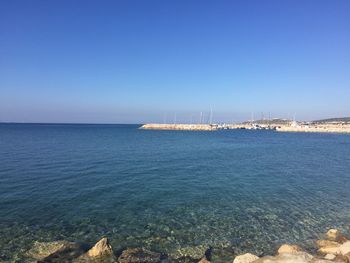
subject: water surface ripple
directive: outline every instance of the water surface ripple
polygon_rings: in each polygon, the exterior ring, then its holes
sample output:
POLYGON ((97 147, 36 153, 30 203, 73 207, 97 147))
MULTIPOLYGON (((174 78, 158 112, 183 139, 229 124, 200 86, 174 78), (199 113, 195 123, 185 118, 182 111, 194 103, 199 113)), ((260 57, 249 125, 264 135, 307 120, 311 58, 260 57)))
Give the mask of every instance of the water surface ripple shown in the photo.
POLYGON ((249 251, 257 254, 274 252, 279 244, 287 242, 308 244, 329 227, 336 227, 350 234, 350 136, 338 134, 311 134, 237 130, 233 131, 199 132, 173 131, 151 131, 139 130, 134 125, 62 125, 0 124, 0 261, 13 261, 36 240, 45 241, 64 239, 91 244, 103 236, 108 236, 115 249, 130 246, 141 246, 170 254, 183 247, 194 247, 202 244, 214 247, 214 259, 218 262, 231 259, 233 254, 249 251))

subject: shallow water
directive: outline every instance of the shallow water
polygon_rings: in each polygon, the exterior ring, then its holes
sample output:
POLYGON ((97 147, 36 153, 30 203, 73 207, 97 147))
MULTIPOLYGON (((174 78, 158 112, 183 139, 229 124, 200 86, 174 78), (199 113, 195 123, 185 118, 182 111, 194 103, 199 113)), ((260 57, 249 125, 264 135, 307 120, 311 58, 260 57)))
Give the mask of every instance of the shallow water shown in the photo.
POLYGON ((244 130, 205 132, 139 130, 134 125, 56 125, 0 124, 0 261, 16 260, 35 240, 46 241, 64 239, 91 244, 103 236, 108 236, 115 250, 128 246, 142 246, 172 255, 180 248, 203 245, 214 247, 214 262, 227 262, 232 260, 234 254, 248 251, 259 254, 273 253, 278 245, 285 242, 304 244, 306 249, 311 249, 311 241, 330 227, 337 227, 349 235, 350 231, 350 135, 330 134, 279 133, 271 131, 252 131, 244 130))

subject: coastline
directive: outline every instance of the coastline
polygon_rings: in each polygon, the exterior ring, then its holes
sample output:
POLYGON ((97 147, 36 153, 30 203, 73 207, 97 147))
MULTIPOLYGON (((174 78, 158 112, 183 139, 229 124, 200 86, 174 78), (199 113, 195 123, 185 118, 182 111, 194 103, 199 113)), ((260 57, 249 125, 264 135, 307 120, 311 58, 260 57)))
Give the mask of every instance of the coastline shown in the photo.
MULTIPOLYGON (((87 248, 78 243, 63 240, 48 242, 34 242, 32 248, 22 254, 23 262, 33 263, 36 262, 48 262, 97 263, 135 263, 139 262, 146 263, 190 263, 194 262, 203 263, 208 263, 215 262, 212 258, 211 252, 212 248, 204 246, 195 247, 195 248, 179 251, 177 256, 164 254, 160 252, 156 252, 140 247, 126 248, 119 250, 114 250, 106 237, 102 237, 96 244, 87 248)), ((282 244, 277 251, 275 255, 255 255, 247 251, 243 254, 235 255, 233 254, 230 262, 237 263, 293 263, 321 263, 342 262, 346 263, 350 262, 350 239, 342 234, 336 229, 329 229, 322 237, 322 239, 314 240, 314 246, 316 253, 311 254, 307 251, 304 251, 299 245, 293 244, 282 244)))

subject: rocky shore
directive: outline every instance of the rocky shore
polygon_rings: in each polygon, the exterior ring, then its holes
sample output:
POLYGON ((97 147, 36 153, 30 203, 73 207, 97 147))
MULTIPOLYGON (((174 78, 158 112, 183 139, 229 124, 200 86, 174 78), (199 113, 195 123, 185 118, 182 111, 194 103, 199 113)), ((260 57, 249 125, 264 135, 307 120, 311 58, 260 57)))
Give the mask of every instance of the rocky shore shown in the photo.
MULTIPOLYGON (((206 263, 215 262, 211 257, 211 248, 204 248, 192 251, 191 249, 180 251, 176 257, 148 250, 144 248, 126 248, 120 251, 114 251, 109 243, 107 238, 104 237, 91 247, 85 248, 78 243, 65 241, 41 242, 35 242, 31 248, 24 253, 22 262, 35 263, 52 263, 56 262, 89 263, 172 263, 180 262, 179 263, 191 262, 206 263)), ((260 257, 248 252, 241 255, 233 255, 230 262, 237 263, 322 263, 341 262, 350 263, 350 239, 342 234, 336 229, 331 229, 324 235, 324 239, 315 240, 315 249, 316 253, 312 254, 302 250, 301 247, 295 244, 283 244, 278 250, 275 255, 260 257)))

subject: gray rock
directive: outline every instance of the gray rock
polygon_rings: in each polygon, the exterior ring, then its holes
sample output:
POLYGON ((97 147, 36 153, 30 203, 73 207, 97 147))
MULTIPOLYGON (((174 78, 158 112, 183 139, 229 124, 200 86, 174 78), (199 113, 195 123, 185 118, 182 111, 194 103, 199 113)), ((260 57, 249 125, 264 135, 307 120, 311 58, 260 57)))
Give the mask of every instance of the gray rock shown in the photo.
POLYGON ((117 260, 114 255, 104 255, 96 257, 90 257, 85 254, 83 254, 83 255, 72 261, 69 262, 78 263, 117 263, 117 260))
POLYGON ((171 258, 176 259, 185 258, 189 258, 195 260, 201 260, 206 254, 210 249, 208 246, 200 245, 201 246, 188 247, 184 247, 179 249, 174 252, 170 253, 171 258))
POLYGON ((83 251, 79 245, 75 243, 61 240, 62 241, 44 242, 34 242, 33 247, 24 254, 25 262, 69 262, 83 253, 83 251))
POLYGON ((269 256, 263 257, 255 261, 252 262, 254 263, 328 263, 333 262, 333 261, 322 259, 315 258, 311 255, 305 252, 296 252, 294 253, 283 253, 276 256, 269 256))

